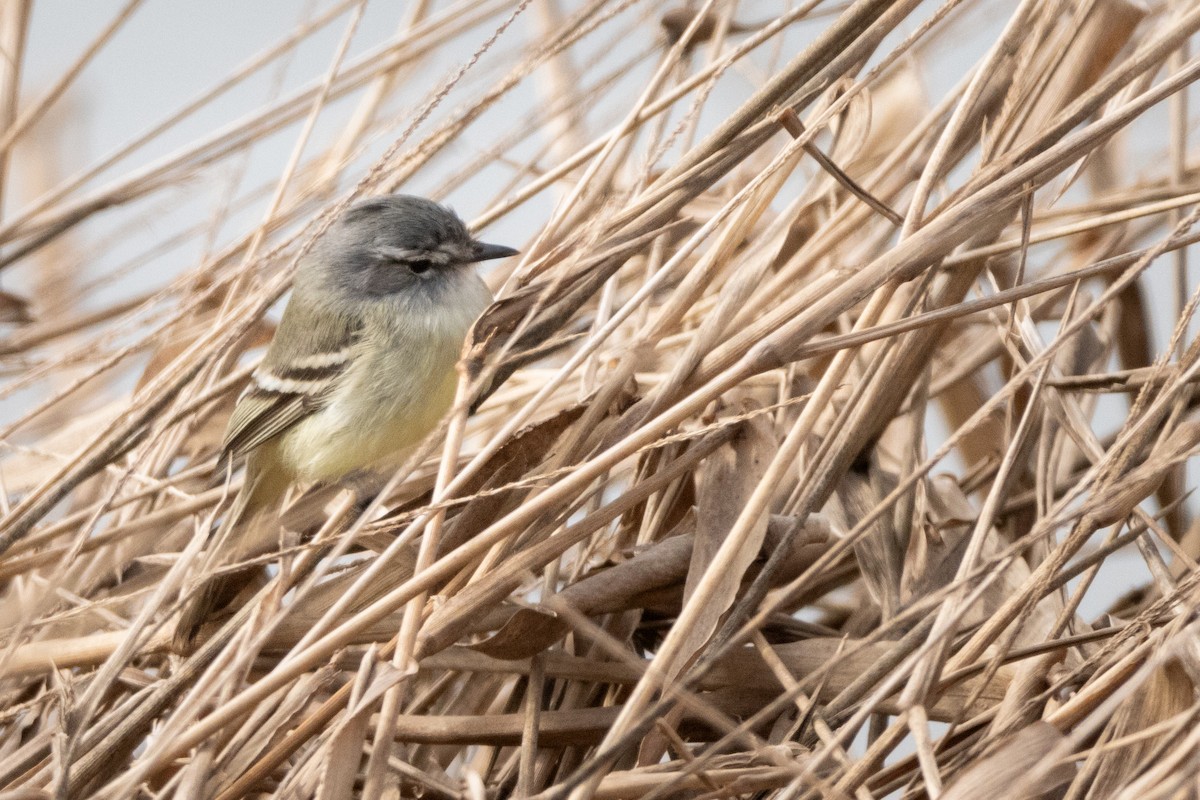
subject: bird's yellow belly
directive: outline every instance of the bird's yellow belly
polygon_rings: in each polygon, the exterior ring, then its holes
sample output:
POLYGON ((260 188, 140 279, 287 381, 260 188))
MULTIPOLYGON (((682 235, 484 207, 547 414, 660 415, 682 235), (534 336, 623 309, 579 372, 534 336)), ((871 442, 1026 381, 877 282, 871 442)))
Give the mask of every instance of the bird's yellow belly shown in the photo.
POLYGON ((327 408, 303 421, 285 435, 280 442, 280 459, 296 480, 311 482, 335 481, 356 470, 371 467, 378 468, 396 464, 404 458, 408 449, 419 442, 435 427, 452 403, 456 382, 456 373, 451 362, 447 367, 417 382, 421 390, 410 392, 400 391, 385 404, 373 405, 374 414, 368 419, 352 413, 353 405, 344 398, 335 398, 327 408))
POLYGON ((364 318, 357 352, 351 358, 352 363, 325 406, 279 437, 278 459, 294 480, 330 482, 362 468, 386 468, 406 458, 406 450, 421 441, 437 424, 452 404, 457 380, 456 364, 469 326, 490 300, 490 292, 473 271, 459 274, 463 287, 455 303, 434 308, 416 308, 403 304, 381 304, 364 318))

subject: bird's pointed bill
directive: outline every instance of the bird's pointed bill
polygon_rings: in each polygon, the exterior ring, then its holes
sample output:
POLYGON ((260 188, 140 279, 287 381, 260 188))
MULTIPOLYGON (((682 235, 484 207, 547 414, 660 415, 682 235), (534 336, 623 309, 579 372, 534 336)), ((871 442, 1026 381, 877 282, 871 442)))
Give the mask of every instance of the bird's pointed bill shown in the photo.
POLYGON ((520 253, 517 249, 501 245, 491 244, 480 242, 475 242, 473 248, 473 256, 475 261, 482 261, 491 260, 509 257, 520 253))

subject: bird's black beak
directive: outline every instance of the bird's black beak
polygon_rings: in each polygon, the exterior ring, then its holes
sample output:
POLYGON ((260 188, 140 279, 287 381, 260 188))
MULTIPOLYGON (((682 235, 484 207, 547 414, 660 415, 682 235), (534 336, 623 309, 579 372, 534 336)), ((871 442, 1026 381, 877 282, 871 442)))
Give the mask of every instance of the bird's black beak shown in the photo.
POLYGON ((516 249, 502 245, 490 244, 479 242, 473 242, 473 261, 478 262, 509 257, 520 253, 516 249))

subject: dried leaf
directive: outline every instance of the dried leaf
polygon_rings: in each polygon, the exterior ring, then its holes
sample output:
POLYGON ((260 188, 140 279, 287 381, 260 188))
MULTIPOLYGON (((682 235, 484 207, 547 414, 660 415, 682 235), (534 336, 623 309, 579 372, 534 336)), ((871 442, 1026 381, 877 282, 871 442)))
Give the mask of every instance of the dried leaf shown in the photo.
POLYGON ((1062 741, 1062 734, 1047 722, 1037 722, 1012 735, 996 749, 961 772, 957 779, 947 787, 942 797, 946 800, 973 800, 980 797, 999 796, 1018 798, 1040 798, 1071 779, 1075 771, 1068 765, 1057 765, 1041 776, 1036 786, 1018 795, 1012 793, 1013 788, 1028 772, 1033 765, 1037 764, 1062 741))
MULTIPOLYGON (((769 421, 758 416, 744 424, 730 445, 707 459, 700 473, 697 491, 698 503, 696 537, 685 585, 685 600, 691 600, 701 577, 708 569, 717 551, 737 521, 746 502, 762 480, 778 444, 769 421)), ((733 602, 746 570, 754 560, 766 534, 769 518, 764 513, 756 522, 739 556, 724 574, 721 583, 704 601, 705 613, 689 631, 681 648, 682 653, 695 653, 715 630, 720 618, 733 602)), ((675 663, 676 670, 682 668, 684 661, 675 663)))

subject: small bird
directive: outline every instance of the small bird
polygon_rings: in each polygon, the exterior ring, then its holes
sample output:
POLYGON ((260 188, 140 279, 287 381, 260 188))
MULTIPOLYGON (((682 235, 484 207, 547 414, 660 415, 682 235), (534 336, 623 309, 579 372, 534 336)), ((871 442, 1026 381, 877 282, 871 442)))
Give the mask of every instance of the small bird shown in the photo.
MULTIPOLYGON (((246 557, 256 549, 245 532, 269 513, 278 514, 284 493, 292 483, 328 483, 364 468, 380 466, 420 440, 437 424, 452 402, 457 379, 455 366, 470 326, 493 298, 472 265, 517 254, 514 248, 477 242, 454 211, 424 198, 396 194, 359 202, 344 213, 299 263, 292 294, 267 353, 239 399, 228 424, 218 465, 246 456, 246 480, 232 508, 213 537, 209 558, 230 562, 246 557)), ((248 582, 246 577, 225 575, 209 578, 186 601, 176 632, 176 644, 187 648, 209 615, 248 582)))

